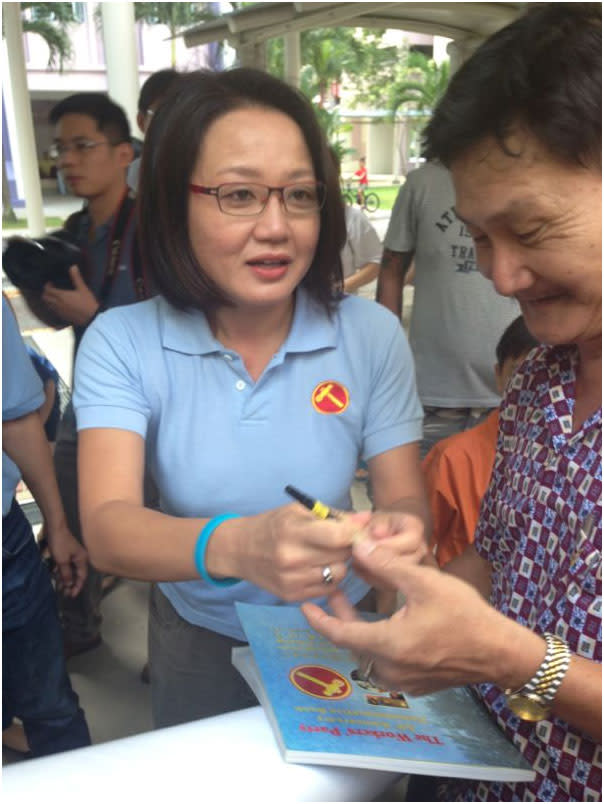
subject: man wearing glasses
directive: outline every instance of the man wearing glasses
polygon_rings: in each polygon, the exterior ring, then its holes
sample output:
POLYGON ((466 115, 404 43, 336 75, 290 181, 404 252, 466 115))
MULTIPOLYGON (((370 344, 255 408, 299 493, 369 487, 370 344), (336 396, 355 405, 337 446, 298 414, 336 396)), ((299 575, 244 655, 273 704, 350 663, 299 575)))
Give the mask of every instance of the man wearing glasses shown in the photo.
MULTIPOLYGON (((71 268, 72 290, 59 289, 50 283, 45 285, 40 301, 43 307, 55 320, 59 319, 74 327, 76 350, 87 326, 101 310, 135 302, 151 295, 145 281, 136 234, 135 203, 126 183, 127 169, 133 157, 129 124, 123 109, 101 93, 79 93, 67 97, 53 107, 50 114, 50 121, 54 126, 54 141, 50 151, 69 191, 85 200, 83 208, 66 221, 65 228, 86 255, 85 267, 81 273, 76 265, 71 268)), ((58 602, 63 625, 66 658, 89 650, 100 644, 102 575, 90 567, 87 581, 80 595, 73 599, 61 597, 58 602)), ((70 402, 64 412, 59 428, 55 453, 55 465, 62 499, 71 532, 81 541, 77 493, 77 440, 74 411, 70 402)), ((45 314, 36 306, 36 314, 45 314)))

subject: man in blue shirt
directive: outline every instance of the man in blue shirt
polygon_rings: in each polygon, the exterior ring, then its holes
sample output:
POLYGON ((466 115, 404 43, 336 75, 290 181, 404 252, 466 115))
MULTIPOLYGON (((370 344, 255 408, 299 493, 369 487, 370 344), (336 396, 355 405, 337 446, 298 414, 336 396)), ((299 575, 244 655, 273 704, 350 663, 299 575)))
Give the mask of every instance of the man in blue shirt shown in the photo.
MULTIPOLYGON (((51 317, 73 325, 77 347, 86 328, 100 310, 132 303, 148 295, 136 234, 134 200, 127 187, 126 172, 133 155, 128 121, 123 109, 101 93, 78 93, 62 100, 50 111, 50 122, 56 127, 53 149, 58 168, 71 192, 85 200, 84 210, 71 216, 66 223, 66 228, 86 254, 86 266, 82 274, 75 265, 70 269, 74 290, 63 290, 47 282, 39 302, 51 317)), ((102 575, 91 567, 83 591, 77 598, 62 598, 59 602, 65 642, 65 656, 71 657, 100 645, 102 575)), ((69 402, 59 425, 55 453, 57 478, 70 530, 82 542, 77 494, 77 437, 73 407, 69 402)), ((35 312, 44 319, 44 312, 37 306, 35 312)))
POLYGON ((50 449, 38 411, 44 400, 42 385, 31 363, 8 303, 3 299, 2 324, 2 393, 3 415, 2 494, 3 524, 3 731, 16 716, 22 720, 31 755, 41 756, 91 744, 87 724, 66 672, 62 638, 53 589, 48 572, 41 559, 31 527, 15 498, 15 491, 21 473, 43 514, 50 552, 57 566, 57 582, 66 596, 77 596, 86 577, 87 561, 86 551, 74 538, 68 529, 56 482, 50 449))

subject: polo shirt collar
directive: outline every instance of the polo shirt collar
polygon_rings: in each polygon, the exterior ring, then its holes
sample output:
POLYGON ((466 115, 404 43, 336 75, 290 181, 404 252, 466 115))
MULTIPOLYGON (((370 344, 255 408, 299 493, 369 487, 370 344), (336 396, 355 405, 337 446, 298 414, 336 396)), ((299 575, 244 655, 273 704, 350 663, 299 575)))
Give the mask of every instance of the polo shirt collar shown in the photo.
MULTIPOLYGON (((178 310, 163 298, 158 297, 160 327, 162 344, 166 349, 187 354, 209 354, 223 352, 225 347, 217 341, 210 328, 205 314, 198 310, 178 310)), ((337 315, 329 317, 324 308, 316 303, 304 288, 299 288, 296 292, 296 302, 291 329, 280 351, 284 353, 309 352, 337 346, 337 315)))
MULTIPOLYGON (((106 221, 95 228, 94 238, 91 245, 95 245, 106 238, 110 228, 115 218, 117 211, 106 220, 106 221)), ((87 205, 85 205, 81 211, 86 214, 81 216, 80 230, 82 238, 85 242, 88 242, 88 235, 91 225, 91 219, 89 214, 87 205)))

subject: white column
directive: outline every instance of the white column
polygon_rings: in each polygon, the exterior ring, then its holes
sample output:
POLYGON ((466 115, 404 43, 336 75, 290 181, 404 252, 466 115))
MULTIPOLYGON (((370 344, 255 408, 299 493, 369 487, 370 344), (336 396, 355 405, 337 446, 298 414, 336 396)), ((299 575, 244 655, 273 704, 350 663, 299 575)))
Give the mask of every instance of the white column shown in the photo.
POLYGON ((136 120, 139 89, 139 72, 135 33, 134 6, 132 2, 100 2, 108 88, 109 96, 124 109, 129 120, 133 136, 138 130, 136 120))
MULTIPOLYGON (((11 140, 11 148, 18 149, 28 231, 32 237, 43 235, 45 227, 41 187, 39 175, 32 114, 27 79, 21 20, 21 7, 19 2, 14 3, 3 3, 3 20, 9 75, 13 101, 14 127, 18 135, 15 142, 11 140)), ((7 108, 7 115, 12 110, 7 108)))
POLYGON ((393 147, 394 129, 394 123, 387 119, 379 120, 373 119, 368 123, 367 154, 367 165, 370 172, 378 175, 391 174, 393 170, 391 156, 393 147))
POLYGON ((300 35, 298 31, 285 33, 284 38, 284 69, 286 82, 295 87, 299 87, 300 79, 301 48, 300 47, 300 35))
POLYGON ((246 41, 239 40, 235 43, 240 66, 245 67, 252 67, 266 71, 266 46, 264 41, 259 42, 254 40, 246 41))
POLYGON ((449 42, 446 48, 446 50, 450 58, 450 75, 452 76, 471 55, 481 43, 483 39, 476 37, 466 37, 468 38, 459 39, 449 42))

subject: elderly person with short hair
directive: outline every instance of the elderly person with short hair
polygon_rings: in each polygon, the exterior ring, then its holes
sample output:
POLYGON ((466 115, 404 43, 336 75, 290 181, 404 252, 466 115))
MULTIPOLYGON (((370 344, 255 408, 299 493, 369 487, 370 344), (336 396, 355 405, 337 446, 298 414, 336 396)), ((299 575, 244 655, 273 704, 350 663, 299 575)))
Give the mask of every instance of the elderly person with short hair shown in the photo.
MULTIPOLYGON (((364 654, 374 676, 391 687, 417 694, 473 682, 492 716, 536 770, 533 783, 460 782, 441 793, 442 800, 601 801, 601 337, 601 5, 564 3, 538 6, 487 40, 454 76, 426 131, 426 157, 440 159, 452 172, 456 193, 456 212, 475 238, 478 265, 500 294, 517 298, 529 330, 542 344, 513 376, 502 402, 496 459, 473 544, 442 573, 426 558, 419 566, 400 554, 387 539, 368 538, 353 549, 356 561, 375 577, 405 593, 406 605, 390 619, 376 624, 358 623, 340 591, 332 596, 333 618, 311 605, 303 606, 311 625, 337 643, 364 654)), ((382 536, 387 536, 388 522, 381 521, 382 536)))

